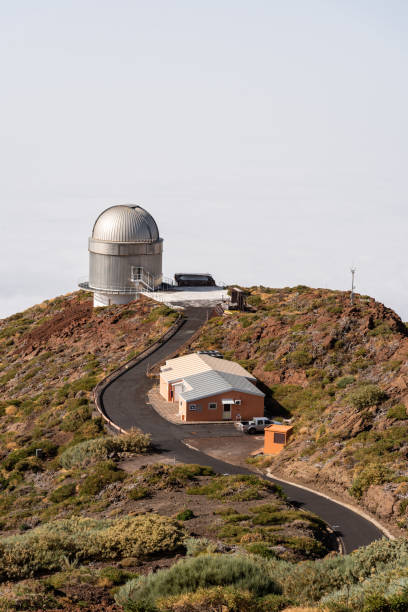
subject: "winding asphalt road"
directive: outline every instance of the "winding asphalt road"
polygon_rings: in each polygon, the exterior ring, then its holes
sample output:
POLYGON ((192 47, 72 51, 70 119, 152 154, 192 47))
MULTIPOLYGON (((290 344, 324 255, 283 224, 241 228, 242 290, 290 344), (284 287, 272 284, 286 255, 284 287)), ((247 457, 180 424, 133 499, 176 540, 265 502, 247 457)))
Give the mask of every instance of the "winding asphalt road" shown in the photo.
MULTIPOLYGON (((185 310, 186 320, 182 327, 169 340, 146 359, 126 371, 113 381, 102 391, 101 400, 102 409, 111 420, 125 430, 135 426, 151 434, 154 445, 164 452, 171 454, 179 461, 211 466, 218 473, 254 473, 247 469, 224 462, 188 447, 182 441, 188 438, 236 435, 235 428, 227 424, 213 425, 179 425, 173 424, 162 418, 146 401, 146 395, 152 385, 152 381, 146 375, 147 367, 164 359, 185 343, 204 322, 207 317, 207 309, 198 307, 185 310)), ((320 495, 295 486, 283 483, 275 479, 269 479, 280 484, 291 502, 317 514, 328 524, 335 527, 342 539, 345 552, 349 553, 355 549, 368 544, 383 537, 383 533, 371 522, 353 511, 320 495)))

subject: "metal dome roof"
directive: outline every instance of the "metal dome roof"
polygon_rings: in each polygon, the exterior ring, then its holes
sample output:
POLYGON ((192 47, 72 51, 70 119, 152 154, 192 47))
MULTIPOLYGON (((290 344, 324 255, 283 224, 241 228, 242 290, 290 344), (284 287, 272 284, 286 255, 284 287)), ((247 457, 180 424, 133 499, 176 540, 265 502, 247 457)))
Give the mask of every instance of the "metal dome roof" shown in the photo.
POLYGON ((113 242, 154 242, 159 240, 159 233, 157 225, 153 217, 144 209, 137 205, 116 205, 105 210, 97 219, 94 225, 92 233, 92 238, 98 240, 113 242))

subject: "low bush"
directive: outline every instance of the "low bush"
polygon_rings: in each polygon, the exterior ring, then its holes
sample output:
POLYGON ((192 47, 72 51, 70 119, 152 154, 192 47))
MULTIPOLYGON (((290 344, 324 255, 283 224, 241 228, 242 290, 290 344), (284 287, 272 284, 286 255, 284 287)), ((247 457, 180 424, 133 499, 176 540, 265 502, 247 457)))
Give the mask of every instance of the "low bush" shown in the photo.
POLYGON ((338 380, 336 384, 337 388, 342 389, 346 388, 349 385, 353 383, 355 379, 354 378, 353 376, 347 376, 338 380))
POLYGON ((116 600, 118 604, 123 606, 125 610, 136 610, 140 612, 155 609, 155 603, 160 599, 217 586, 229 586, 242 591, 247 591, 258 598, 270 594, 279 594, 281 590, 277 582, 273 579, 267 563, 261 559, 256 559, 235 555, 201 555, 178 562, 170 568, 132 580, 121 588, 116 595, 116 600))
POLYGON ((354 390, 349 393, 346 398, 354 407, 358 409, 362 409, 373 405, 377 405, 383 402, 387 397, 386 393, 380 389, 377 385, 371 384, 367 384, 361 386, 354 390))
POLYGON ((37 449, 41 449, 40 455, 41 459, 45 459, 53 457, 57 454, 58 447, 56 444, 48 440, 39 440, 19 449, 13 450, 2 462, 3 468, 7 471, 13 470, 20 461, 29 457, 35 457, 37 449))
POLYGON ((146 467, 142 474, 141 480, 143 484, 158 489, 167 489, 184 487, 188 481, 195 481, 198 476, 210 476, 215 474, 212 468, 195 464, 185 464, 173 466, 166 464, 154 464, 146 467))
POLYGON ((231 501, 248 501, 256 499, 261 499, 263 495, 268 492, 277 494, 283 496, 282 490, 277 485, 253 475, 230 475, 228 476, 217 476, 208 484, 201 486, 190 487, 187 491, 188 494, 195 495, 205 495, 210 498, 231 501))
POLYGON ((271 361, 267 361, 264 367, 264 371, 268 372, 272 371, 277 370, 280 368, 280 365, 278 361, 274 361, 270 360, 271 361))
POLYGON ((390 480, 393 475, 391 470, 386 466, 380 463, 373 463, 364 467, 358 471, 353 480, 349 493, 359 500, 371 485, 379 485, 390 480))
MULTIPOLYGON (((283 587, 285 594, 290 597, 300 605, 310 605, 320 601, 326 603, 325 597, 343 588, 350 593, 354 587, 359 588, 366 580, 380 576, 386 572, 395 577, 404 573, 408 563, 408 541, 404 538, 391 541, 384 538, 374 542, 368 546, 357 549, 352 554, 324 559, 316 561, 307 561, 296 564, 270 560, 270 572, 283 587)), ((348 608, 338 608, 322 605, 322 608, 352 611, 363 609, 361 607, 352 605, 348 608)), ((383 593, 388 585, 387 579, 382 585, 383 593)))
POLYGON ((393 406, 388 410, 387 415, 388 418, 392 418, 398 420, 407 420, 408 416, 406 408, 404 404, 399 403, 393 406))
POLYGON ((74 432, 81 428, 82 425, 87 421, 91 419, 92 415, 92 411, 90 405, 81 405, 76 408, 69 411, 64 417, 60 426, 63 431, 74 432))
POLYGON ((299 514, 295 511, 269 510, 265 510, 259 509, 252 518, 252 525, 269 525, 282 524, 287 523, 299 518, 299 514))
POLYGON ((135 574, 119 568, 115 567, 108 567, 110 566, 102 568, 99 572, 99 577, 105 580, 110 583, 109 586, 117 586, 122 585, 131 579, 135 577, 135 574))
POLYGON ((169 324, 173 323, 178 317, 178 312, 171 308, 165 305, 164 305, 153 308, 151 311, 143 321, 144 322, 156 322, 159 318, 164 317, 166 318, 169 324))
POLYGON ((368 331, 368 335, 376 337, 381 336, 388 336, 392 334, 393 332, 389 324, 388 323, 383 321, 378 320, 374 322, 374 327, 368 331))
POLYGON ((128 433, 120 436, 102 437, 88 440, 67 448, 60 456, 60 465, 66 469, 77 467, 84 467, 98 461, 108 459, 109 455, 122 452, 128 452, 136 454, 142 454, 148 452, 151 446, 150 435, 133 430, 128 433))
POLYGON ((10 583, 0 586, 0 610, 9 612, 13 611, 20 612, 24 610, 39 610, 43 611, 58 608, 58 602, 53 590, 47 585, 37 580, 32 579, 28 579, 14 584, 10 583))
POLYGON ((313 358, 311 354, 305 349, 299 349, 288 354, 288 358, 291 362, 300 367, 305 367, 309 365, 313 362, 313 358))
POLYGON ((218 586, 206 589, 198 589, 197 591, 160 599, 156 602, 156 609, 160 612, 197 612, 221 610, 227 612, 276 612, 283 609, 289 601, 284 597, 280 595, 270 595, 260 598, 246 590, 242 590, 231 587, 226 587, 218 586))
POLYGON ((68 469, 76 467, 85 467, 97 461, 100 461, 107 458, 108 454, 106 450, 105 438, 104 437, 84 441, 68 448, 62 452, 59 459, 61 467, 68 469))
POLYGON ((61 502, 65 500, 74 495, 76 491, 76 487, 75 483, 68 483, 54 490, 50 495, 50 501, 57 503, 61 502))
POLYGON ((23 534, 0 539, 0 580, 15 580, 35 575, 41 572, 59 570, 67 558, 79 562, 95 560, 101 561, 129 557, 143 558, 152 555, 173 553, 182 546, 183 533, 175 520, 153 514, 121 518, 113 520, 101 520, 79 517, 55 521, 42 525, 23 534))
POLYGON ((188 556, 197 556, 201 554, 205 554, 212 553, 216 552, 217 546, 214 542, 207 539, 203 537, 199 538, 195 537, 190 537, 185 540, 186 551, 188 556))
POLYGON ((142 487, 138 486, 140 487, 135 487, 129 490, 128 493, 129 498, 133 500, 137 500, 144 499, 151 496, 151 492, 149 488, 147 487, 142 487))
POLYGON ((105 461, 94 465, 91 473, 80 483, 79 492, 83 495, 89 495, 93 496, 99 493, 107 485, 115 482, 124 480, 126 478, 126 474, 121 470, 117 466, 113 461, 105 461))
POLYGON ((181 511, 176 515, 176 519, 182 521, 186 521, 195 518, 195 516, 194 512, 190 509, 185 509, 181 511))

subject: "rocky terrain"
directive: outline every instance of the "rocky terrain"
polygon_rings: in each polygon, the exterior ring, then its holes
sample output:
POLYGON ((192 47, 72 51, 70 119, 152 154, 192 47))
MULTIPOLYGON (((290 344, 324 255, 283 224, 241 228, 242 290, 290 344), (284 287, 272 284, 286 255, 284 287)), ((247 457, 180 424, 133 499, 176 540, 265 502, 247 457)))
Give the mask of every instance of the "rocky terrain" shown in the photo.
POLYGON ((406 326, 394 312, 367 296, 356 295, 352 305, 348 292, 299 287, 283 289, 253 288, 248 291, 252 313, 228 312, 209 321, 192 347, 219 349, 226 358, 238 360, 259 379, 261 387, 266 394, 267 411, 276 417, 293 417, 294 435, 290 444, 277 458, 269 461, 273 472, 338 494, 360 504, 383 520, 391 522, 405 531, 408 526, 408 334, 406 326))

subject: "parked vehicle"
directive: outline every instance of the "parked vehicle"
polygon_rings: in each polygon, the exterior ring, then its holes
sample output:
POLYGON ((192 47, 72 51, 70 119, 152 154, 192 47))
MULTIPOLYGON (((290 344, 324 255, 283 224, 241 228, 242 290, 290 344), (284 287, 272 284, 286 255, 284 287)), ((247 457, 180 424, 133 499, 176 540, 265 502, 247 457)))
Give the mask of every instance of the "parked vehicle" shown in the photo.
POLYGON ((240 421, 235 423, 235 426, 240 430, 245 433, 252 434, 259 433, 263 433, 264 429, 275 422, 264 417, 256 417, 249 421, 240 421))

